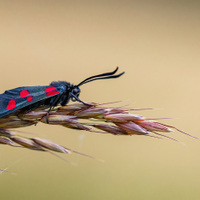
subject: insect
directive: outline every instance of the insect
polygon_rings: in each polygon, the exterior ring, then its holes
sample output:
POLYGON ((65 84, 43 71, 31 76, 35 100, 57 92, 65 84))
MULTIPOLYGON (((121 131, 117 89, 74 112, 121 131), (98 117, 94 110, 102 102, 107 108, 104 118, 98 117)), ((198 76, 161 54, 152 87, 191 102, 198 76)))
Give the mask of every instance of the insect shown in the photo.
POLYGON ((47 113, 47 123, 48 121, 48 115, 52 108, 58 105, 65 106, 70 100, 74 101, 78 101, 84 104, 89 105, 79 99, 80 89, 79 87, 82 85, 96 80, 105 79, 117 78, 124 74, 124 72, 116 75, 115 73, 118 71, 118 66, 114 71, 93 76, 87 78, 81 82, 77 85, 70 84, 69 82, 63 81, 53 81, 50 85, 46 86, 34 86, 20 87, 6 91, 2 94, 0 94, 0 117, 3 117, 13 113, 18 110, 24 110, 29 112, 30 111, 37 108, 42 105, 50 107, 47 113))

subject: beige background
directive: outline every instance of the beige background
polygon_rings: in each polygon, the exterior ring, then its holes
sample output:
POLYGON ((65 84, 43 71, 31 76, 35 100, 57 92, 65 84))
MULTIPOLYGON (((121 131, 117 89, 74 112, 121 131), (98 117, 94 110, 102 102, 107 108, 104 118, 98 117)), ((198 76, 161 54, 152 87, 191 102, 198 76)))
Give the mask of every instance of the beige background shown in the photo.
MULTIPOLYGON (((200 70, 200 6, 199 1, 78 1, 65 0, 67 1, 0 1, 0 91, 26 85, 45 85, 54 80, 65 80, 73 83, 77 83, 91 75, 114 70, 115 66, 120 66, 120 71, 126 71, 125 75, 119 79, 93 82, 82 87, 81 99, 85 101, 105 102, 119 100, 129 100, 123 104, 130 103, 133 108, 151 107, 156 109, 152 111, 141 111, 136 113, 149 117, 170 117, 174 119, 162 121, 171 124, 193 135, 200 137, 199 121, 200 117, 200 82, 199 78, 200 70)), ((131 199, 196 200, 200 198, 200 142, 175 132, 170 135, 184 142, 187 146, 168 140, 158 140, 142 136, 120 137, 109 135, 92 134, 56 126, 41 125, 29 127, 20 130, 34 132, 36 136, 47 138, 68 147, 105 160, 104 164, 78 155, 63 156, 77 163, 76 167, 68 164, 50 154, 37 152, 0 145, 0 169, 10 167, 7 169, 17 175, 4 174, 0 176, 1 199, 106 199, 131 199)))

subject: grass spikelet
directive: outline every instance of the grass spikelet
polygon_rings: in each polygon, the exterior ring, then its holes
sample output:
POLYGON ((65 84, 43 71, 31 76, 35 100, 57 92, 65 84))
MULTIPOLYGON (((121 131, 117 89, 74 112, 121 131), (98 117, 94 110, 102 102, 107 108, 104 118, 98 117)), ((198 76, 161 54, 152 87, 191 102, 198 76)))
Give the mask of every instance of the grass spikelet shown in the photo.
POLYGON ((15 135, 15 133, 7 129, 1 128, 0 129, 0 135, 3 136, 9 137, 10 136, 15 135))
POLYGON ((126 131, 117 126, 108 124, 94 124, 93 127, 97 128, 103 131, 105 131, 105 133, 110 133, 116 135, 126 135, 127 133, 126 131))
POLYGON ((47 149, 58 152, 63 153, 65 153, 70 154, 71 152, 67 149, 64 147, 49 140, 38 138, 32 138, 32 141, 40 146, 41 146, 47 149))
POLYGON ((135 121, 135 123, 146 129, 150 131, 154 131, 167 132, 172 132, 174 131, 167 126, 158 122, 151 120, 141 120, 137 121, 139 120, 135 121))
POLYGON ((74 114, 79 118, 96 118, 97 116, 101 116, 105 114, 107 112, 105 108, 97 107, 91 107, 93 108, 88 108, 88 109, 77 112, 74 114))
POLYGON ((105 119, 113 122, 117 122, 124 123, 130 121, 143 120, 144 118, 144 117, 140 115, 131 114, 127 113, 129 114, 111 114, 104 116, 105 119))
POLYGON ((9 116, 1 118, 0 119, 0 128, 6 128, 4 129, 13 128, 17 128, 29 126, 35 124, 35 122, 29 121, 22 119, 21 120, 18 116, 12 115, 14 116, 9 116))
POLYGON ((115 123, 117 126, 126 131, 128 135, 144 135, 149 134, 148 130, 147 130, 142 127, 131 121, 124 123, 115 123))
MULTIPOLYGON (((48 118, 48 124, 63 125, 68 124, 66 123, 71 123, 75 122, 77 118, 76 117, 76 116, 61 115, 55 114, 50 114, 48 118)), ((47 123, 47 119, 45 115, 40 121, 44 123, 47 123)))
POLYGON ((42 117, 43 119, 44 115, 45 117, 47 112, 46 111, 36 110, 34 111, 32 111, 27 113, 23 113, 19 115, 20 118, 27 121, 35 121, 33 122, 41 120, 42 117))
MULTIPOLYGON (((78 103, 74 103, 72 104, 71 104, 64 106, 58 108, 58 112, 62 112, 63 113, 68 114, 72 113, 71 114, 76 112, 77 111, 85 110, 91 107, 92 106, 78 103)), ((92 103, 91 105, 93 105, 92 103)), ((95 107, 95 104, 94 105, 95 107)))
POLYGON ((13 142, 9 139, 5 137, 1 136, 0 137, 0 144, 4 144, 14 146, 16 146, 16 143, 13 142))
POLYGON ((90 131, 92 132, 93 131, 92 128, 78 122, 74 122, 70 123, 66 123, 62 126, 69 128, 81 130, 90 131))
POLYGON ((20 137, 12 136, 9 138, 16 143, 22 146, 30 149, 35 150, 45 151, 42 147, 33 141, 29 139, 24 138, 20 137))

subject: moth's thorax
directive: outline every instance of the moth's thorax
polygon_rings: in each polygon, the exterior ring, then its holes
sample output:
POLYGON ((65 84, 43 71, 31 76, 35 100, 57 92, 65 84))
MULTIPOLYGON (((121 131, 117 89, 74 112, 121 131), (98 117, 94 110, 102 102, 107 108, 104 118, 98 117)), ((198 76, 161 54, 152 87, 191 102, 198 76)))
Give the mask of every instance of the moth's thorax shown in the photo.
POLYGON ((76 85, 74 85, 68 82, 64 81, 52 81, 50 85, 55 87, 59 90, 60 89, 66 92, 67 93, 72 93, 76 95, 79 95, 80 91, 79 87, 76 85))
POLYGON ((53 86, 57 87, 62 85, 68 87, 71 85, 69 82, 63 81, 54 81, 49 84, 52 86, 53 86))
POLYGON ((53 83, 52 81, 50 85, 55 87, 59 90, 60 89, 67 92, 68 91, 70 91, 73 87, 73 85, 68 82, 64 81, 53 81, 53 83))

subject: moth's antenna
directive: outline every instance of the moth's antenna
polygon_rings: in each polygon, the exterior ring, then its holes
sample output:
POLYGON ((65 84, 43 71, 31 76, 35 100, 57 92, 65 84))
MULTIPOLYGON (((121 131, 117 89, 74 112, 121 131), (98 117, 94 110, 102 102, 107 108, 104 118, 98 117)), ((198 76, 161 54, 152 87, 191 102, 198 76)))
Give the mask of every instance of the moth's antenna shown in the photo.
POLYGON ((113 75, 118 71, 119 67, 117 67, 113 72, 109 72, 93 76, 92 76, 88 78, 87 78, 78 84, 77 86, 80 86, 86 83, 97 80, 102 79, 119 78, 117 77, 119 77, 125 73, 126 72, 123 72, 117 75, 113 75))
POLYGON ((124 74, 126 72, 123 72, 117 75, 110 76, 97 78, 90 80, 89 80, 85 82, 84 83, 84 84, 95 80, 106 79, 117 78, 124 74))

